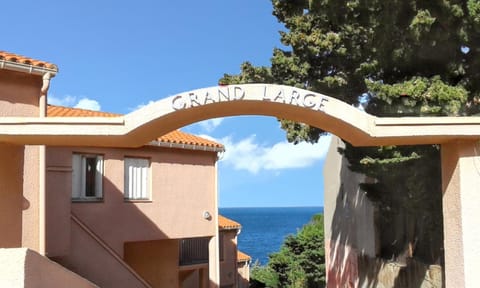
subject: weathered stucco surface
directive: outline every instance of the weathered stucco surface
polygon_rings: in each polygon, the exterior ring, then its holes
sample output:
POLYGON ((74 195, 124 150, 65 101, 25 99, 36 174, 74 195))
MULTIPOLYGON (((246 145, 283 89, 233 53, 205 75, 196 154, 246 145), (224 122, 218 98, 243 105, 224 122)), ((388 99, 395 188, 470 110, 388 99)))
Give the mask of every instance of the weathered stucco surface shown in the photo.
POLYGON ((19 288, 34 288, 38 287, 61 288, 67 287, 82 288, 97 287, 96 285, 74 273, 66 269, 60 265, 40 255, 36 252, 26 248, 4 249, 0 249, 0 287, 19 288))
MULTIPOLYGON (((64 224, 65 219, 70 219, 70 210, 66 209, 71 205, 71 212, 78 217, 96 234, 107 243, 118 255, 123 256, 123 246, 125 242, 156 240, 171 238, 214 236, 216 231, 215 221, 203 219, 203 211, 209 211, 213 216, 215 209, 215 169, 216 153, 151 147, 132 149, 96 148, 74 147, 49 147, 47 151, 47 179, 58 181, 54 183, 47 183, 50 207, 47 212, 48 234, 47 241, 48 247, 55 250, 59 247, 67 247, 65 241, 69 239, 64 230, 54 229, 64 224), (81 153, 100 154, 104 156, 103 200, 95 202, 71 202, 71 171, 72 152, 81 153), (145 157, 151 160, 151 187, 151 199, 147 201, 125 201, 123 192, 124 186, 124 156, 145 157), (55 195, 68 195, 65 197, 55 197, 55 195), (63 168, 68 172, 57 172, 63 168), (119 225, 112 225, 113 220, 119 225), (62 182, 66 185, 57 185, 62 182)), ((51 255, 57 255, 63 250, 51 255)))
POLYGON ((22 246, 22 211, 28 203, 22 198, 23 184, 22 178, 23 172, 23 156, 24 146, 5 144, 0 144, 0 160, 1 158, 0 172, 0 247, 6 248, 22 246))
MULTIPOLYGON (((338 153, 338 147, 344 147, 343 143, 338 137, 333 137, 326 159, 324 169, 324 184, 325 202, 324 206, 326 263, 328 287, 345 287, 380 288, 407 287, 442 288, 442 267, 435 265, 428 266, 412 259, 407 260, 407 265, 402 265, 389 261, 376 258, 378 250, 378 242, 375 224, 375 208, 363 192, 359 188, 359 184, 368 180, 365 176, 349 171, 347 160, 338 153)), ((462 286, 446 286, 450 287, 464 287, 462 286)))
POLYGON ((478 141, 472 142, 458 141, 442 146, 442 161, 443 203, 444 223, 446 287, 477 287, 480 282, 480 263, 479 259, 480 251, 480 231, 479 227, 480 209, 480 145, 478 141))
POLYGON ((179 260, 179 241, 176 239, 171 239, 169 240, 147 241, 127 243, 125 245, 125 261, 147 281, 154 287, 179 287, 179 270, 178 266, 179 260))

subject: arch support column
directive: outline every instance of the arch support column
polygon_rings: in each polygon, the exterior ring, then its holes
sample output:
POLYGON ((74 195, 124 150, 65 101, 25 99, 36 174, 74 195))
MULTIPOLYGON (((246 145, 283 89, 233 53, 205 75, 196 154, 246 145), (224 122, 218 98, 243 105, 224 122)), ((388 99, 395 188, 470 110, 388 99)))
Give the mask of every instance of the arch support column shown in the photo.
POLYGON ((446 287, 477 287, 480 282, 480 170, 480 141, 456 141, 441 145, 442 168, 443 210, 445 251, 445 280, 446 287))

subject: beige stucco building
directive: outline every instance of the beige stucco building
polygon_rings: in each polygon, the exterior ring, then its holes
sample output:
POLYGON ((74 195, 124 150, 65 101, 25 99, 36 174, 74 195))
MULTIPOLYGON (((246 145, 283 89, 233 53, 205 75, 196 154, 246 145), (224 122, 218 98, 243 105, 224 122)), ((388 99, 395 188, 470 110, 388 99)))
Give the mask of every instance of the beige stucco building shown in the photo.
MULTIPOLYGON (((480 281, 480 244, 480 195, 480 180, 478 167, 480 162, 480 117, 378 117, 368 114, 333 97, 295 87, 271 84, 222 85, 189 91, 161 99, 131 113, 117 117, 46 117, 47 109, 46 98, 51 79, 59 71, 55 65, 5 52, 0 52, 0 174, 0 232, 0 247, 27 247, 45 256, 50 250, 61 261, 68 261, 60 255, 68 249, 68 237, 72 238, 72 231, 59 231, 59 247, 51 247, 48 237, 48 219, 57 214, 61 217, 53 222, 67 224, 67 210, 49 211, 49 206, 56 202, 65 203, 65 199, 56 199, 49 204, 48 195, 48 179, 66 179, 59 175, 75 171, 76 165, 94 168, 95 163, 105 163, 106 168, 118 162, 130 163, 117 166, 118 171, 137 164, 141 171, 150 155, 138 148, 158 149, 148 143, 157 137, 194 122, 217 117, 244 115, 263 115, 292 120, 318 127, 335 135, 355 146, 438 144, 441 148, 443 221, 444 225, 445 268, 445 287, 476 287, 480 281), (81 147, 78 151, 71 150, 72 158, 60 155, 71 148, 59 149, 59 157, 48 158, 48 150, 52 147, 81 147), (101 150, 114 147, 115 151, 101 150), (108 157, 96 157, 105 153, 108 157)), ((191 220, 205 229, 195 234, 199 237, 210 234, 209 259, 219 259, 217 219, 208 209, 217 206, 215 198, 205 207, 194 206, 191 219, 182 219, 177 236, 180 237, 191 220), (210 221, 207 212, 212 216, 210 221)), ((144 254, 148 245, 153 245, 153 251, 160 251, 158 243, 141 241, 125 229, 120 232, 122 239, 130 241, 122 249, 118 243, 113 245, 112 250, 146 273, 137 260, 144 254)), ((91 213, 99 212, 97 203, 78 203, 74 201, 70 207, 74 214, 70 226, 101 222, 99 232, 118 229, 107 225, 105 219, 95 219, 91 213)), ((140 199, 122 199, 114 192, 108 193, 111 205, 123 209, 128 216, 138 218, 135 210, 148 205, 140 199)), ((209 161, 186 145, 185 153, 167 164, 173 167, 196 164, 180 162, 190 152, 196 160, 209 161)), ((220 269, 209 261, 208 286, 219 287, 220 269)), ((25 255, 16 265, 38 263, 38 255, 21 251, 15 255, 25 255)), ((120 191, 125 183, 137 183, 116 178, 105 191, 105 198, 108 189, 120 191)), ((171 233, 169 226, 158 231, 149 226, 148 238, 171 233)), ((117 225, 131 225, 130 219, 122 214, 119 219, 126 222, 117 225)), ((180 184, 186 185, 194 175, 185 175, 180 184)), ((97 196, 95 185, 91 184, 89 194, 97 196)), ((73 196, 82 195, 83 188, 77 192, 72 190, 73 196)), ((211 176, 206 166, 201 173, 211 176)), ((172 219, 176 209, 170 209, 172 219)), ((131 191, 144 191, 140 187, 131 191)), ((157 274, 149 270, 149 275, 157 274)))
MULTIPOLYGON (((138 147, 124 148, 120 145, 105 147, 75 145, 75 140, 68 146, 15 145, 0 143, 1 175, 0 193, 5 201, 0 201, 0 248, 19 248, 0 250, 0 284, 10 287, 91 287, 199 287, 245 287, 242 280, 248 280, 248 270, 241 270, 250 263, 248 257, 238 257, 236 237, 241 225, 218 215, 217 196, 217 155, 225 150, 221 144, 176 130, 138 147), (42 271, 49 271, 49 279, 43 279, 42 271), (5 267, 18 267, 14 272, 5 267)), ((89 118, 94 120, 98 117, 119 118, 117 114, 46 105, 46 95, 51 77, 58 73, 55 65, 0 51, 0 63, 5 69, 0 69, 0 116, 22 117, 27 116, 49 119, 56 117, 89 118), (32 67, 31 71, 23 71, 24 66, 32 67)))
POLYGON ((242 226, 238 223, 219 214, 219 227, 220 259, 220 282, 222 287, 249 288, 249 272, 251 257, 239 250, 237 246, 238 245, 237 238, 241 231, 242 226))

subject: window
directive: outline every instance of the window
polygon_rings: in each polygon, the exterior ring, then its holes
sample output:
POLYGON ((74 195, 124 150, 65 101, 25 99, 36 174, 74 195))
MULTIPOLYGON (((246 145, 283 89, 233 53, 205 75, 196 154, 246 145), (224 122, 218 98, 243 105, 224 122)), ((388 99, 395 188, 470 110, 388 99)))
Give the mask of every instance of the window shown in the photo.
POLYGON ((132 158, 126 157, 124 163, 125 163, 124 178, 124 195, 125 199, 138 200, 144 200, 149 199, 150 193, 149 194, 150 178, 149 171, 150 163, 148 159, 140 158, 132 158))
POLYGON ((95 199, 102 198, 103 194, 102 192, 103 182, 103 156, 99 155, 77 154, 73 154, 72 161, 72 199, 95 199))

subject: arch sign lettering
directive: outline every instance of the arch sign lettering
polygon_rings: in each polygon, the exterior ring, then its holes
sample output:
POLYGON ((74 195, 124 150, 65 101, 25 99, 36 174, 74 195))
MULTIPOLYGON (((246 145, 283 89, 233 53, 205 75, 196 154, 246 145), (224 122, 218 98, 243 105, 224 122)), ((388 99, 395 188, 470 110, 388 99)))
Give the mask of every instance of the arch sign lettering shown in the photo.
POLYGON ((120 117, 40 118, 36 117, 8 118, 0 119, 0 141, 20 144, 75 145, 130 147, 139 146, 151 141, 154 137, 202 120, 220 117, 243 115, 263 115, 293 120, 315 126, 338 136, 356 146, 427 144, 441 144, 454 140, 471 140, 480 138, 480 117, 410 117, 380 118, 371 115, 337 99, 295 87, 271 84, 243 84, 241 85, 222 85, 180 93, 161 99, 142 108, 120 117))
POLYGON ((198 90, 177 95, 172 97, 171 105, 174 110, 180 110, 214 103, 234 101, 245 100, 256 100, 279 103, 292 105, 312 109, 316 111, 324 111, 326 105, 329 100, 329 97, 301 89, 276 85, 258 85, 254 86, 250 85, 245 86, 237 85, 220 86, 208 89, 198 90))

